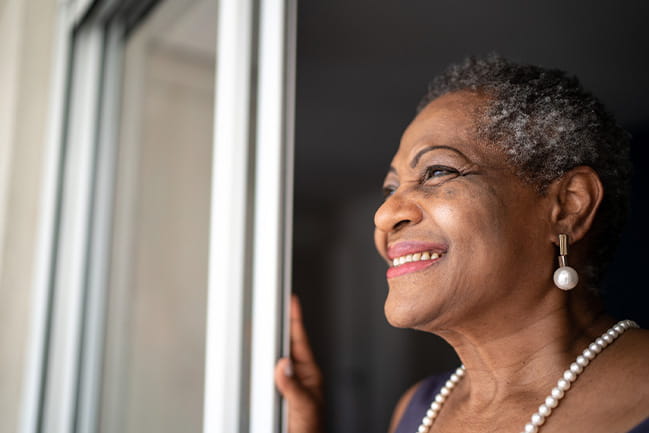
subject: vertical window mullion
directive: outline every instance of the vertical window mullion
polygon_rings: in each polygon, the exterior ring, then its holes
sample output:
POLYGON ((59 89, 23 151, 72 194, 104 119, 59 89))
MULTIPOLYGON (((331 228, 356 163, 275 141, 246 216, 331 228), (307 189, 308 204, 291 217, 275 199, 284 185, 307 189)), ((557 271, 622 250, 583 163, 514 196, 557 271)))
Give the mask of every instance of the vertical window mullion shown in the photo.
POLYGON ((247 211, 251 187, 250 158, 252 158, 250 113, 251 105, 253 35, 253 0, 219 0, 217 40, 212 189, 211 196, 209 262, 204 410, 204 433, 239 432, 243 417, 242 398, 247 390, 242 389, 243 360, 250 348, 245 343, 244 322, 245 300, 249 291, 245 273, 250 271, 249 254, 245 247, 250 230, 250 216, 247 211))
POLYGON ((47 143, 43 158, 46 162, 41 187, 40 210, 36 239, 37 244, 31 302, 29 340, 25 363, 21 407, 20 424, 17 430, 21 433, 36 433, 41 425, 47 364, 48 326, 52 293, 51 278, 53 271, 57 224, 57 212, 60 195, 60 178, 63 170, 61 162, 63 152, 62 139, 64 130, 67 81, 71 66, 70 62, 73 18, 68 4, 60 4, 57 13, 57 31, 55 35, 54 53, 55 63, 53 72, 51 98, 47 131, 47 143))
POLYGON ((274 365, 282 345, 283 294, 290 289, 290 261, 292 198, 293 111, 295 12, 295 2, 291 0, 233 1, 221 0, 218 29, 216 104, 211 227, 205 410, 204 432, 237 431, 279 431, 279 403, 273 380, 274 365), (250 371, 245 368, 250 358, 250 371), (251 320, 252 328, 245 322, 251 320))
POLYGON ((111 236, 113 199, 116 180, 116 172, 118 116, 123 34, 121 22, 114 22, 107 29, 101 88, 100 112, 95 169, 96 182, 93 191, 92 215, 86 284, 87 295, 84 307, 83 336, 80 347, 81 364, 79 370, 78 404, 76 416, 77 432, 96 432, 98 428, 98 414, 100 402, 102 367, 104 354, 109 263, 111 236))
POLYGON ((103 45, 103 32, 97 28, 89 28, 76 35, 74 47, 74 63, 72 67, 72 84, 69 102, 68 130, 64 150, 63 174, 58 235, 58 241, 54 255, 51 321, 45 382, 42 430, 46 432, 70 432, 73 428, 79 372, 79 351, 80 345, 89 235, 92 186, 94 182, 94 167, 96 143, 97 114, 103 45))
POLYGON ((281 417, 279 400, 274 384, 274 365, 283 347, 288 351, 288 342, 282 342, 283 317, 283 300, 287 300, 290 289, 292 215, 293 139, 296 3, 291 0, 264 0, 261 5, 260 12, 258 94, 257 103, 256 166, 253 293, 251 378, 250 387, 250 432, 279 431, 281 417))

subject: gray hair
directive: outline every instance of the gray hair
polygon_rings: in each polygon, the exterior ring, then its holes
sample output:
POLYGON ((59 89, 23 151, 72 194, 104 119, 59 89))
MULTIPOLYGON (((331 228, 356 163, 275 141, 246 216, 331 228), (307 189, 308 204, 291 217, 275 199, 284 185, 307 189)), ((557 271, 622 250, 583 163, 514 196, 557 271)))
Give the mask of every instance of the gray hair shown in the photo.
POLYGON ((579 270, 589 284, 598 285, 610 260, 624 225, 628 211, 629 187, 631 168, 629 157, 629 134, 619 126, 600 101, 582 87, 577 78, 557 69, 548 69, 531 65, 519 65, 496 55, 483 58, 470 57, 461 63, 453 65, 432 81, 418 108, 419 112, 435 98, 450 92, 467 91, 485 94, 488 98, 487 107, 479 112, 476 127, 477 137, 502 147, 519 177, 535 186, 542 195, 550 183, 574 167, 583 165, 592 167, 598 174, 604 187, 605 195, 589 235, 591 251, 586 268, 579 270))

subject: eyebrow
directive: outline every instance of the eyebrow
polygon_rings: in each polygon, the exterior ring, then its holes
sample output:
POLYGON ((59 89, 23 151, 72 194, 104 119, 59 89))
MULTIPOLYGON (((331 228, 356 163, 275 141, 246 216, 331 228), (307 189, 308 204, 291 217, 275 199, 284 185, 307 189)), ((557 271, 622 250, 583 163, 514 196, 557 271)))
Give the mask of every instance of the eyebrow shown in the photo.
POLYGON ((462 152, 457 149, 453 147, 442 145, 436 145, 434 146, 430 146, 425 148, 421 150, 415 155, 410 163, 411 168, 416 167, 421 157, 426 153, 435 150, 440 149, 444 149, 453 151, 457 153, 466 159, 468 159, 462 152))

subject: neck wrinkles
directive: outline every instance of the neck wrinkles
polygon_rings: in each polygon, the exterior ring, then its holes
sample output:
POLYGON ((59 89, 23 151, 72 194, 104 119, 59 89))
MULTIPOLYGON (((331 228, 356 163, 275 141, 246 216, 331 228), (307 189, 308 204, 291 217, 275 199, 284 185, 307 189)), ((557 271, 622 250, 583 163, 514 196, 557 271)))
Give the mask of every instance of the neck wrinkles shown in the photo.
POLYGON ((436 332, 454 347, 466 369, 466 376, 459 388, 466 403, 478 409, 501 404, 505 400, 515 398, 521 394, 544 396, 560 374, 591 341, 614 323, 613 319, 604 313, 599 299, 590 295, 571 293, 564 304, 541 314, 533 314, 513 320, 501 319, 499 323, 492 320, 484 322, 499 325, 487 328, 483 325, 470 323, 466 326, 461 326, 436 332))

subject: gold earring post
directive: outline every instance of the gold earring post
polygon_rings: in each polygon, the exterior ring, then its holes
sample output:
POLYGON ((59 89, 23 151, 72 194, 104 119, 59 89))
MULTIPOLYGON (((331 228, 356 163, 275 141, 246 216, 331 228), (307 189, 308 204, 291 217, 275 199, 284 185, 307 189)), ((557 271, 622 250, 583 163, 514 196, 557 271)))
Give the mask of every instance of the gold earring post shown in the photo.
POLYGON ((567 235, 562 233, 562 234, 557 235, 559 236, 559 247, 560 251, 559 260, 559 267, 563 267, 567 266, 567 262, 566 257, 568 253, 567 251, 568 249, 568 239, 567 235))

